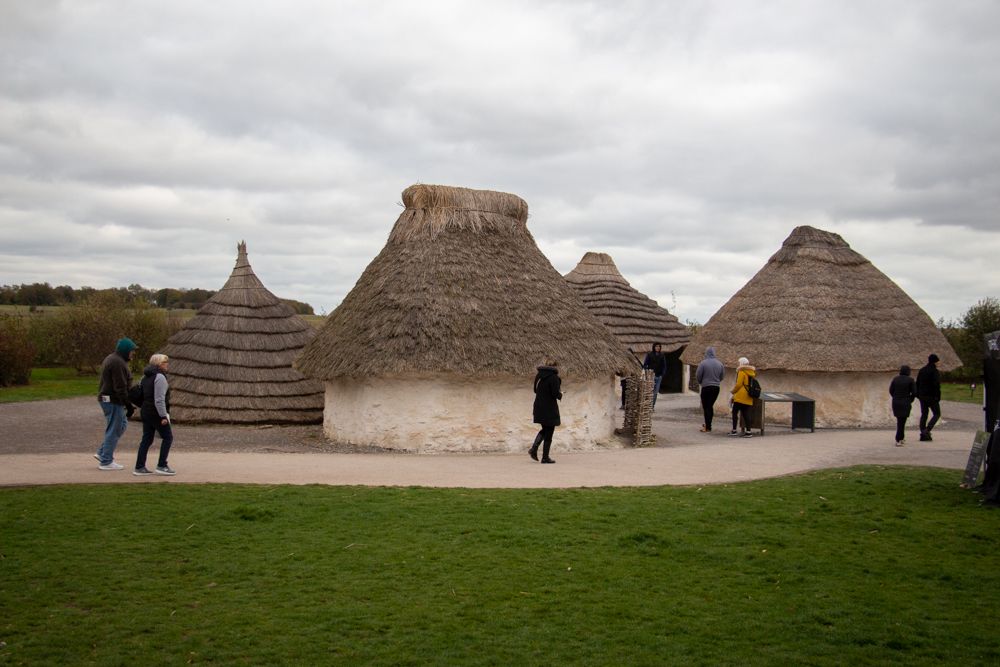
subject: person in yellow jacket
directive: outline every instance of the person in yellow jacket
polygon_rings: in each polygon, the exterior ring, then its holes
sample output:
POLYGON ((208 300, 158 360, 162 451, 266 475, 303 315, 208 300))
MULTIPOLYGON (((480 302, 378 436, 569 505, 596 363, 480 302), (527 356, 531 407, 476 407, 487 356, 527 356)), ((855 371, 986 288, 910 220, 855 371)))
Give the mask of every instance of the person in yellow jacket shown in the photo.
POLYGON ((749 394, 747 390, 750 378, 755 377, 755 369, 746 357, 740 357, 738 361, 737 376, 735 384, 731 391, 732 397, 731 401, 732 407, 732 429, 729 435, 733 436, 752 437, 750 428, 751 420, 751 408, 753 404, 753 399, 749 394), (738 430, 739 418, 742 413, 744 428, 742 435, 738 430))

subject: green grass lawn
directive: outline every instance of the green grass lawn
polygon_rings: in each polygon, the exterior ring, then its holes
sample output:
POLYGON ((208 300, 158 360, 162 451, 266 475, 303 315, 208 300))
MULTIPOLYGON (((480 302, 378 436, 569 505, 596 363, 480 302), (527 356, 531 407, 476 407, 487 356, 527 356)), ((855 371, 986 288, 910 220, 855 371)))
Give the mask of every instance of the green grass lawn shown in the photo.
POLYGON ((977 382, 974 390, 970 390, 970 383, 942 383, 942 400, 957 401, 982 405, 984 388, 981 380, 977 382))
POLYGON ((71 368, 58 367, 56 368, 36 368, 32 369, 30 384, 7 387, 0 387, 0 403, 18 402, 67 398, 92 395, 96 397, 98 389, 99 379, 95 374, 79 375, 76 370, 71 368))
POLYGON ((1000 512, 978 507, 976 494, 958 489, 958 471, 866 467, 734 485, 624 489, 506 490, 149 484, 0 489, 0 664, 343 664, 445 665, 882 664, 998 664, 1000 637, 988 629, 993 592, 1000 588, 1000 512))

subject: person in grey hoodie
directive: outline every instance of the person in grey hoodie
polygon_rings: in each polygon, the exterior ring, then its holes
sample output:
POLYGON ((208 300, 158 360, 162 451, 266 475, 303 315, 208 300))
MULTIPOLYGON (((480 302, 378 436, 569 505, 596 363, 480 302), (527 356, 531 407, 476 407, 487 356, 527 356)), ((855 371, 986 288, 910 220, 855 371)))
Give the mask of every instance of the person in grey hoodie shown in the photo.
POLYGON ((699 363, 696 372, 696 380, 700 387, 700 395, 704 418, 704 422, 701 429, 702 432, 711 432, 714 412, 714 405, 720 393, 720 385, 725 373, 723 363, 717 359, 714 347, 707 347, 703 361, 699 363))
POLYGON ((175 471, 168 466, 168 457, 173 439, 169 413, 169 387, 166 375, 169 365, 169 357, 163 354, 153 354, 145 370, 141 384, 143 392, 143 400, 140 407, 143 429, 143 434, 139 445, 136 463, 133 474, 138 476, 154 474, 146 466, 146 456, 156 433, 160 434, 161 442, 155 474, 166 475, 174 475, 175 471))

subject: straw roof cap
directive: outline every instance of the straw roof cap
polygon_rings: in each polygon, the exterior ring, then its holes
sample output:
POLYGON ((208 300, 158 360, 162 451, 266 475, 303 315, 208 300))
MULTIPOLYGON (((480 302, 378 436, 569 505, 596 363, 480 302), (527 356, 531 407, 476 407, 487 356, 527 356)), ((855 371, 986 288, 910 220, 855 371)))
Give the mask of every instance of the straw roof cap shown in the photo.
POLYGON ((402 192, 405 209, 397 219, 385 246, 296 361, 296 367, 311 377, 328 380, 343 377, 457 374, 476 375, 529 375, 548 357, 555 357, 566 372, 594 376, 632 369, 636 362, 624 352, 609 331, 587 311, 575 293, 541 253, 526 226, 528 208, 523 199, 512 194, 433 185, 414 185, 402 192))
POLYGON ((902 363, 923 365, 931 352, 940 356, 939 369, 949 371, 962 363, 931 319, 900 287, 853 249, 837 234, 807 226, 796 227, 768 263, 701 328, 681 358, 686 363, 697 365, 706 346, 714 346, 721 361, 735 367, 737 358, 745 355, 758 368, 798 371, 896 371, 902 363))
POLYGON ((315 330, 265 287, 254 273, 248 261, 245 243, 240 242, 235 267, 225 285, 170 339, 164 351, 170 358, 171 416, 182 422, 251 423, 317 423, 322 421, 324 387, 320 383, 306 378, 292 367, 292 361, 315 334, 315 330))
POLYGON ((671 352, 681 349, 690 342, 690 334, 687 327, 679 322, 678 318, 644 294, 633 288, 621 274, 610 255, 603 253, 587 252, 576 267, 564 277, 577 292, 589 310, 604 324, 608 327, 626 349, 631 348, 637 352, 650 350, 654 343, 661 343, 663 352, 671 352))

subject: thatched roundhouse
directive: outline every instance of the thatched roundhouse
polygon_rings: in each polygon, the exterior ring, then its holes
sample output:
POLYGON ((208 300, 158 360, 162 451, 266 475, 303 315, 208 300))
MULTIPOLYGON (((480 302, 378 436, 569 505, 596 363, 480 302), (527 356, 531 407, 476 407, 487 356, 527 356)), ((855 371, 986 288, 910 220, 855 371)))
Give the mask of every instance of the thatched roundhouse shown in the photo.
POLYGON ((178 422, 263 424, 318 423, 322 421, 323 388, 321 383, 307 378, 292 367, 293 360, 315 333, 314 329, 261 284, 248 261, 245 243, 240 243, 235 267, 225 285, 168 342, 164 352, 170 357, 171 418, 178 422))
MULTIPOLYGON (((960 366, 960 360, 927 314, 894 282, 848 245, 840 235, 803 225, 795 229, 765 266, 700 329, 681 358, 686 364, 698 364, 707 346, 714 346, 727 369, 723 397, 732 385, 738 358, 745 355, 758 369, 758 378, 765 391, 794 392, 816 399, 816 425, 828 427, 879 427, 893 424, 888 391, 889 383, 903 363, 919 369, 933 352, 940 357, 939 370, 949 370, 960 366)), ((776 405, 767 415, 782 413, 776 405)), ((720 400, 716 407, 724 411, 726 402, 720 400)))
POLYGON ((654 343, 660 343, 663 353, 667 354, 668 366, 661 387, 661 392, 682 392, 687 385, 688 367, 680 361, 681 354, 690 340, 689 330, 673 315, 655 301, 632 287, 619 271, 610 255, 603 253, 587 252, 573 270, 564 277, 577 292, 590 312, 609 328, 626 350, 632 349, 642 360, 654 343))
POLYGON ((557 447, 584 449, 611 443, 617 413, 614 395, 614 374, 636 366, 608 330, 587 311, 572 289, 539 250, 527 228, 528 204, 513 194, 443 186, 415 185, 402 192, 405 209, 396 221, 385 246, 296 361, 296 367, 309 376, 326 382, 324 429, 332 440, 414 451, 522 451, 528 448, 537 429, 532 423, 533 381, 537 366, 550 354, 558 360, 565 396, 561 404, 562 426, 556 433, 557 447))

